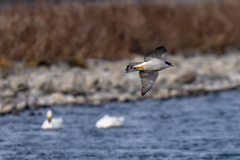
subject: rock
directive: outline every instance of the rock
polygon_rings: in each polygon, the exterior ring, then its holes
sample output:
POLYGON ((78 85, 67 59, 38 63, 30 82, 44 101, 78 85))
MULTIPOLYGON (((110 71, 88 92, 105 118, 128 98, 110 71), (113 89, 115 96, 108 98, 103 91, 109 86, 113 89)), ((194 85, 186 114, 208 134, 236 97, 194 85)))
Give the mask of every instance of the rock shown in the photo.
POLYGON ((42 93, 40 90, 36 89, 31 89, 30 92, 26 92, 18 93, 18 98, 21 99, 26 99, 26 105, 30 107, 31 108, 36 108, 38 107, 37 103, 38 99, 42 94, 42 93))
POLYGON ((112 94, 108 93, 106 93, 102 92, 104 93, 95 93, 94 95, 88 96, 88 101, 92 104, 97 105, 101 103, 101 102, 105 102, 113 100, 117 100, 117 97, 112 94))
POLYGON ((27 106, 28 106, 33 109, 33 108, 37 108, 38 107, 37 102, 37 100, 38 98, 32 95, 31 95, 27 97, 27 106))
POLYGON ((99 104, 101 100, 102 96, 101 98, 100 94, 96 93, 96 94, 89 96, 88 97, 88 101, 92 102, 96 102, 96 104, 99 104))
POLYGON ((118 99, 118 96, 110 93, 101 93, 101 98, 102 96, 101 101, 106 102, 116 100, 118 99))
POLYGON ((15 96, 15 92, 11 89, 10 88, 6 88, 5 90, 0 91, 0 97, 11 97, 15 96))
POLYGON ((85 81, 86 83, 85 84, 87 88, 91 88, 96 86, 97 84, 98 86, 99 80, 99 76, 98 78, 96 74, 94 75, 86 75, 85 77, 85 81))
POLYGON ((76 102, 76 98, 74 96, 70 95, 66 95, 66 97, 65 98, 67 103, 70 104, 75 104, 76 102))
POLYGON ((36 98, 41 96, 42 95, 42 91, 38 89, 31 89, 29 93, 29 95, 36 97, 36 98))
POLYGON ((194 81, 195 77, 195 73, 191 71, 188 71, 186 72, 179 77, 179 81, 182 83, 190 83, 194 81))
POLYGON ((58 62, 57 65, 57 69, 61 69, 61 70, 65 71, 70 69, 70 65, 68 63, 64 62, 58 62))
POLYGON ((41 89, 44 94, 50 94, 54 92, 55 92, 55 90, 52 86, 50 82, 49 84, 44 83, 41 88, 41 89))
POLYGON ((38 73, 31 74, 28 80, 28 84, 30 88, 41 89, 44 87, 46 88, 46 87, 50 86, 52 78, 53 78, 49 72, 45 71, 46 72, 36 75, 38 73))
POLYGON ((93 94, 95 95, 88 96, 88 100, 91 102, 97 102, 97 104, 99 104, 98 102, 107 102, 113 100, 117 100, 118 98, 118 96, 107 92, 101 92, 97 93, 93 94))
POLYGON ((183 95, 188 96, 186 95, 190 96, 194 96, 198 95, 203 91, 199 89, 198 90, 197 86, 193 85, 185 85, 181 88, 185 91, 182 93, 186 93, 181 95, 183 95))
POLYGON ((240 74, 237 72, 230 72, 229 74, 228 72, 229 79, 230 81, 235 82, 240 82, 240 74))
POLYGON ((62 93, 58 92, 53 93, 51 95, 53 99, 54 97, 54 100, 61 100, 65 98, 65 97, 62 93))
POLYGON ((11 88, 8 80, 6 80, 0 79, 0 97, 4 97, 2 98, 7 97, 12 97, 16 94, 15 93, 11 88))
POLYGON ((9 80, 4 79, 0 79, 0 89, 9 88, 10 87, 9 80))
POLYGON ((104 66, 107 66, 105 65, 109 63, 109 61, 97 59, 90 58, 86 60, 87 66, 89 69, 93 69, 100 68, 104 66))
POLYGON ((10 84, 12 88, 16 91, 23 91, 28 89, 27 78, 28 77, 24 75, 20 75, 18 76, 11 76, 10 79, 10 84))
MULTIPOLYGON (((67 93, 75 95, 84 94, 84 91, 82 86, 83 84, 83 82, 76 82, 76 79, 75 73, 72 71, 65 73, 61 76, 57 78, 55 78, 52 80, 52 84, 54 88, 55 91, 64 92, 62 93, 67 93)), ((80 80, 80 78, 77 79, 78 80, 80 80)))
POLYGON ((52 93, 51 96, 54 100, 54 103, 60 105, 66 104, 67 102, 66 103, 66 99, 64 95, 65 94, 63 94, 59 92, 54 92, 56 93, 52 93))
POLYGON ((42 96, 42 92, 40 90, 36 89, 31 89, 29 93, 27 94, 29 94, 27 98, 26 97, 27 101, 27 106, 29 106, 31 108, 37 108, 40 106, 36 103, 38 102, 38 98, 42 96))
POLYGON ((50 106, 54 104, 54 98, 51 96, 47 95, 45 96, 39 97, 37 103, 37 105, 42 106, 50 106))
POLYGON ((50 69, 50 72, 57 74, 55 75, 60 75, 64 72, 69 70, 70 69, 70 65, 64 62, 59 62, 56 64, 51 65, 49 71, 50 69))
POLYGON ((165 98, 169 98, 170 94, 168 89, 166 88, 160 88, 158 92, 155 94, 153 96, 154 99, 165 98))
POLYGON ((93 105, 97 105, 101 104, 101 101, 99 100, 93 100, 95 101, 91 101, 92 106, 93 105))
POLYGON ((13 102, 9 102, 7 103, 1 103, 0 106, 0 114, 3 114, 11 112, 14 107, 14 103, 13 102))
POLYGON ((83 96, 77 96, 76 99, 76 103, 78 104, 82 104, 86 103, 86 98, 83 96))
POLYGON ((0 79, 8 78, 7 77, 8 75, 7 70, 6 70, 2 68, 0 68, 0 79))
POLYGON ((123 102, 131 99, 131 95, 127 93, 123 93, 125 94, 120 94, 118 97, 118 101, 121 102, 123 102))
POLYGON ((182 90, 173 89, 175 90, 171 90, 169 94, 170 94, 171 98, 172 97, 180 96, 182 92, 180 91, 182 90))
POLYGON ((18 110, 23 110, 27 107, 27 103, 26 100, 20 100, 16 102, 16 104, 15 108, 18 110))

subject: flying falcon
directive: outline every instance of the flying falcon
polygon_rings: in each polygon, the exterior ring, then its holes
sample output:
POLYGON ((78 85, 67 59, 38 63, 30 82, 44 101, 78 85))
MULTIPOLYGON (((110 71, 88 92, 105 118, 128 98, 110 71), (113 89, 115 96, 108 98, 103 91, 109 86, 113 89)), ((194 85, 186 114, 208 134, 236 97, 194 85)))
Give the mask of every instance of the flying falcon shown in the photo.
POLYGON ((167 52, 167 50, 165 47, 161 46, 146 54, 144 58, 144 62, 130 62, 125 70, 126 70, 126 73, 132 72, 139 71, 139 73, 141 80, 142 87, 141 92, 142 96, 143 96, 151 89, 159 74, 158 71, 160 71, 169 67, 173 67, 173 65, 169 62, 165 61, 161 56, 163 54, 167 52))

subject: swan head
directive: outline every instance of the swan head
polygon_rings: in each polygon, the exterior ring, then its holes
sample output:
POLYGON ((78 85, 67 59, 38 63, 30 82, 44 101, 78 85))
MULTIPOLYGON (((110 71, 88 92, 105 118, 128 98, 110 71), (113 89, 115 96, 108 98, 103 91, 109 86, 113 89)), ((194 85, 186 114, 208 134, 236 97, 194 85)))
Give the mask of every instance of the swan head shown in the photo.
POLYGON ((52 116, 52 112, 53 111, 49 110, 47 112, 47 118, 49 122, 51 122, 52 116))

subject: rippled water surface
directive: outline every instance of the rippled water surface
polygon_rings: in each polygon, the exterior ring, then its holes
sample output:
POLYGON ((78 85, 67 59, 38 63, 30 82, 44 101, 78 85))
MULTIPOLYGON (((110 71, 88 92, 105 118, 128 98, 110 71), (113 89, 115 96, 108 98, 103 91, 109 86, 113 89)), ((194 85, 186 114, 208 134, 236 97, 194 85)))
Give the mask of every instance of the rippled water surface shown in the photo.
POLYGON ((10 115, 0 116, 0 159, 9 160, 33 159, 42 160, 70 160, 84 159, 97 160, 102 159, 106 160, 123 159, 127 160, 132 159, 136 160, 141 159, 183 160, 216 159, 221 160, 240 159, 240 93, 237 91, 226 91, 228 92, 212 93, 204 96, 194 97, 176 98, 165 100, 145 100, 122 103, 113 102, 95 107, 87 106, 79 106, 51 107, 54 113, 53 117, 57 117, 62 116, 64 121, 64 128, 56 130, 42 130, 40 127, 45 118, 45 113, 50 108, 45 108, 31 111, 29 110, 21 112, 19 116, 10 115), (106 113, 112 116, 125 116, 125 126, 121 128, 97 129, 95 126, 96 121, 103 117, 106 113))

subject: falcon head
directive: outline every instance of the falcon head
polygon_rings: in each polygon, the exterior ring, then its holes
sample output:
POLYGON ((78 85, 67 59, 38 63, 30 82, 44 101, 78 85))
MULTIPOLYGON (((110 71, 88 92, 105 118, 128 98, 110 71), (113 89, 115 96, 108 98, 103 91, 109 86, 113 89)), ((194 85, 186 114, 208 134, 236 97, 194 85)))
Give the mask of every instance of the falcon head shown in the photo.
POLYGON ((158 47, 154 50, 160 50, 165 53, 166 51, 167 53, 167 49, 163 46, 159 46, 161 47, 158 47))

